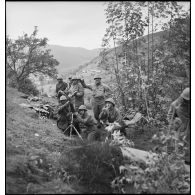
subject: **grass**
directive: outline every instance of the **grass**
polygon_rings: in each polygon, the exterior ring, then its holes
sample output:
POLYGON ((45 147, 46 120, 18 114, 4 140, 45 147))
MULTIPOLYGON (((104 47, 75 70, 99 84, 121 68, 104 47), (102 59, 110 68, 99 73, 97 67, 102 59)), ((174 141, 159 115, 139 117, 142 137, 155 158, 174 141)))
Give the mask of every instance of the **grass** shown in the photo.
MULTIPOLYGON (((117 157, 117 151, 99 143, 94 143, 93 146, 89 146, 90 143, 83 143, 78 139, 70 139, 62 134, 61 130, 58 129, 55 121, 47 119, 43 120, 39 119, 38 114, 28 108, 21 107, 19 104, 23 103, 27 103, 26 100, 20 97, 23 94, 12 88, 7 88, 6 95, 7 99, 6 100, 6 193, 27 193, 25 194, 44 193, 52 194, 61 193, 86 193, 93 192, 104 193, 111 192, 110 183, 115 176, 114 170, 111 166, 116 166, 116 171, 122 159, 117 157), (64 177, 64 168, 68 174, 77 176, 78 181, 69 182, 69 180, 63 181, 69 177, 64 177), (74 153, 76 157, 72 156, 74 153), (114 164, 118 162, 117 166, 114 164), (114 162, 111 161, 115 158, 114 162), (84 159, 83 157, 88 157, 84 159)), ((152 146, 149 141, 154 132, 148 129, 143 132, 133 129, 129 135, 135 143, 135 148, 147 150, 150 150, 152 146)), ((91 104, 87 94, 85 102, 90 105, 91 104)), ((56 99, 52 99, 52 103, 56 103, 56 99)), ((45 98, 45 101, 51 100, 51 98, 45 98)), ((91 110, 88 111, 92 114, 91 110)))
MULTIPOLYGON (((16 90, 11 88, 7 88, 6 95, 7 98, 6 103, 6 193, 47 193, 45 192, 54 193, 60 193, 58 186, 62 185, 62 181, 56 182, 60 179, 55 179, 55 174, 50 176, 50 169, 57 169, 56 165, 60 157, 60 153, 63 149, 63 145, 69 141, 56 126, 56 122, 51 120, 41 120, 38 116, 33 110, 19 106, 20 103, 23 103, 27 100, 20 98, 21 93, 16 90)), ((63 188, 60 188, 63 193, 70 193, 74 191, 70 186, 63 186, 63 188)))

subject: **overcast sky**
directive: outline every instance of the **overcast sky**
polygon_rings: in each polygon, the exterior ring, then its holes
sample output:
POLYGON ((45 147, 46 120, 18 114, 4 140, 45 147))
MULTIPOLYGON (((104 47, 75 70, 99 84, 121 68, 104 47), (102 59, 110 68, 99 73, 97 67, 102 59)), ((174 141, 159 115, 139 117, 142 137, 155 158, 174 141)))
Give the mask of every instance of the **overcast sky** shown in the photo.
POLYGON ((38 26, 39 31, 38 34, 41 37, 47 37, 49 40, 48 44, 55 44, 64 46, 83 47, 87 49, 92 49, 100 47, 102 38, 105 32, 106 25, 104 13, 104 7, 105 7, 103 2, 6 2, 6 24, 7 34, 12 38, 16 38, 24 32, 31 34, 35 26, 38 26))
POLYGON ((6 2, 6 32, 10 37, 14 39, 23 34, 23 32, 30 34, 33 32, 34 26, 38 26, 39 31, 38 34, 39 37, 47 37, 49 40, 48 44, 55 44, 65 46, 78 47, 82 47, 88 49, 100 48, 105 31, 106 27, 106 18, 104 12, 105 7, 104 2, 99 1, 95 2, 73 2, 59 2, 24 2, 6 2))

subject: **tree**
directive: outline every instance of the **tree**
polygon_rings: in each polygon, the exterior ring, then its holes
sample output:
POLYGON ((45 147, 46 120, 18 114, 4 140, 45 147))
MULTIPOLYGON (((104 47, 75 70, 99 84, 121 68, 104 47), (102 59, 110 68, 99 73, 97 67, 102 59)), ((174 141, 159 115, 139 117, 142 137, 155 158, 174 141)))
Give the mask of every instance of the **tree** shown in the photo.
MULTIPOLYGON (((144 30, 144 26, 148 25, 142 19, 142 13, 138 2, 130 2, 124 1, 126 2, 109 2, 107 5, 106 13, 107 19, 106 21, 109 25, 107 29, 103 39, 103 45, 104 47, 108 45, 110 41, 113 41, 114 46, 114 50, 115 56, 114 61, 110 63, 112 66, 113 71, 114 69, 114 74, 116 78, 117 87, 120 94, 122 105, 125 111, 126 111, 125 89, 124 88, 122 84, 121 71, 121 66, 122 66, 119 61, 119 57, 117 53, 119 49, 116 49, 116 42, 118 41, 119 44, 123 45, 122 49, 124 57, 125 57, 125 64, 123 68, 127 68, 127 66, 130 67, 130 61, 132 61, 132 57, 129 54, 130 47, 129 45, 129 41, 134 40, 139 37, 143 35, 144 30)), ((133 52, 136 52, 134 48, 133 52)), ((136 62, 136 58, 135 56, 135 60, 136 62)))
POLYGON ((106 19, 108 26, 105 34, 103 38, 103 46, 105 50, 102 51, 100 65, 106 70, 115 75, 116 78, 112 80, 112 88, 115 93, 115 98, 120 105, 125 106, 127 111, 138 107, 140 111, 148 116, 148 118, 156 118, 160 113, 161 118, 163 118, 167 111, 167 107, 171 98, 174 98, 177 93, 181 91, 183 87, 175 81, 173 77, 174 73, 181 74, 185 72, 187 76, 189 75, 190 55, 189 44, 190 46, 189 27, 190 17, 187 17, 186 12, 175 2, 130 2, 125 1, 121 2, 111 2, 107 3, 107 9, 105 9, 106 19), (114 48, 109 50, 105 48, 112 42, 114 43, 114 48), (145 30, 149 30, 147 36, 142 37, 145 30), (161 28, 163 32, 156 33, 161 28), (153 35, 148 35, 151 31, 153 35), (116 48, 116 42, 118 45, 116 48))
POLYGON ((46 49, 46 47, 48 39, 46 38, 37 38, 37 34, 38 30, 36 26, 35 27, 33 33, 29 36, 25 33, 24 35, 20 37, 19 36, 17 40, 12 40, 8 37, 6 37, 6 58, 7 56, 6 64, 7 72, 11 72, 9 73, 14 76, 16 81, 17 87, 26 79, 29 78, 30 73, 31 74, 36 75, 41 73, 41 74, 50 76, 51 77, 55 77, 57 73, 56 66, 60 63, 50 54, 50 50, 46 49))

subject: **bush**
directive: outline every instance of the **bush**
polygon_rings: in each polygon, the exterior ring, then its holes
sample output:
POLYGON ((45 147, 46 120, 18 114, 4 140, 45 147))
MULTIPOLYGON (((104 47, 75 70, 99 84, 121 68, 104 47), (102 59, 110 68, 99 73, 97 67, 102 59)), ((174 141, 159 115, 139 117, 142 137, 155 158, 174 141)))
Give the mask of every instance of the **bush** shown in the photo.
POLYGON ((186 194, 190 192, 190 173, 188 173, 185 167, 183 162, 179 159, 175 159, 175 156, 171 155, 164 154, 154 158, 154 163, 148 164, 143 169, 138 163, 140 162, 133 162, 120 167, 121 172, 125 174, 115 178, 112 183, 113 188, 115 193, 128 193, 126 194, 134 193, 138 194, 142 193, 151 194, 181 194, 186 193, 186 194))
POLYGON ((34 85, 30 79, 24 79, 23 81, 19 83, 19 87, 18 89, 19 91, 24 93, 26 94, 33 95, 35 96, 39 94, 39 92, 35 85, 34 85))
POLYGON ((181 147, 183 143, 178 140, 174 143, 173 141, 177 138, 172 135, 167 135, 161 131, 160 133, 153 136, 152 140, 153 140, 158 142, 158 151, 155 148, 156 154, 151 161, 146 163, 146 166, 142 167, 139 161, 133 161, 127 160, 126 163, 119 168, 122 174, 114 179, 112 183, 112 187, 115 193, 136 193, 159 194, 163 193, 164 194, 177 194, 190 193, 190 172, 186 167, 183 160, 184 151, 176 150, 172 150, 169 154, 168 150, 173 143, 178 150, 180 145, 181 147), (172 144, 169 144, 172 139, 172 144))
POLYGON ((111 146, 107 143, 96 142, 90 143, 86 141, 79 145, 70 147, 71 149, 64 152, 61 157, 60 161, 61 169, 65 170, 68 175, 76 177, 79 184, 84 186, 87 193, 112 193, 112 189, 110 184, 113 179, 119 174, 119 167, 123 159, 122 154, 119 148, 111 146))
POLYGON ((9 75, 9 71, 6 76, 7 82, 6 80, 7 85, 13 88, 17 88, 17 81, 14 75, 10 74, 9 75))

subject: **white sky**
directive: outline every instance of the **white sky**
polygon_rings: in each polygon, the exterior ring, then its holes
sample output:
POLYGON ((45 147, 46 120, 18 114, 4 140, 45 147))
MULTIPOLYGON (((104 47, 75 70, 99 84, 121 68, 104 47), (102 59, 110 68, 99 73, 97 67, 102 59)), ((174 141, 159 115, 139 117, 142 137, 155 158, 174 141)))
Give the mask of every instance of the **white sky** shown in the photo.
MULTIPOLYGON (((11 38, 15 39, 19 36, 23 34, 23 32, 30 34, 33 32, 34 26, 38 26, 39 31, 38 34, 39 37, 46 37, 49 39, 48 43, 53 44, 65 46, 78 47, 82 47, 88 49, 93 49, 101 47, 102 39, 105 33, 106 26, 106 17, 104 14, 104 10, 106 7, 103 2, 99 1, 89 2, 85 1, 81 2, 77 1, 70 2, 72 1, 42 2, 6 2, 6 32, 11 38)), ((189 2, 181 3, 188 6, 189 6, 189 2)))
POLYGON ((65 46, 79 47, 83 47, 87 49, 92 49, 101 47, 101 41, 105 32, 106 26, 106 19, 104 15, 104 2, 6 2, 6 32, 10 37, 15 39, 24 32, 30 34, 33 32, 34 26, 38 26, 39 31, 37 36, 43 37, 47 37, 49 40, 48 44, 55 44, 65 46))

